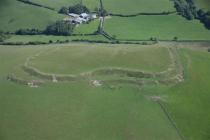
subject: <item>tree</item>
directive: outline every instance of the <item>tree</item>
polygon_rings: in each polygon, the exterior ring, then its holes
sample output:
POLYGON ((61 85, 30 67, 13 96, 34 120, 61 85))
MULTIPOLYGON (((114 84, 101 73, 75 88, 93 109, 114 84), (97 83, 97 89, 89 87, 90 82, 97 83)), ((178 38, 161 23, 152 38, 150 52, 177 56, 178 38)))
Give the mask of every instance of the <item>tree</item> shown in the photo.
POLYGON ((99 8, 99 9, 98 13, 99 11, 98 15, 102 17, 108 16, 108 12, 104 9, 99 8))
POLYGON ((184 14, 187 19, 190 20, 194 19, 194 15, 193 14, 190 10, 191 9, 185 9, 185 14, 184 14))
POLYGON ((59 11, 59 13, 64 14, 68 14, 69 12, 69 8, 66 7, 62 7, 59 11))
POLYGON ((81 14, 82 13, 89 13, 90 12, 89 9, 85 6, 81 4, 75 4, 77 5, 71 6, 69 8, 69 13, 81 14))
POLYGON ((42 31, 41 31, 37 29, 20 29, 16 31, 15 34, 20 35, 35 35, 42 34, 42 31))
POLYGON ((197 13, 198 13, 198 18, 203 24, 204 22, 205 27, 208 29, 210 29, 210 12, 208 11, 206 12, 200 9, 197 13))
POLYGON ((204 21, 204 23, 206 27, 206 28, 210 29, 210 16, 206 15, 203 21, 204 21))
POLYGON ((51 40, 50 39, 48 43, 50 43, 50 44, 54 42, 51 40))
POLYGON ((173 39, 173 41, 178 41, 178 37, 175 36, 173 39))
POLYGON ((191 20, 197 17, 197 11, 193 1, 191 0, 174 0, 175 6, 176 9, 178 13, 184 17, 189 20, 191 20))
POLYGON ((72 34, 74 29, 75 25, 74 25, 69 22, 61 21, 57 21, 57 22, 48 26, 47 27, 45 31, 46 34, 53 35, 62 35, 67 36, 72 34))
POLYGON ((197 12, 198 17, 204 17, 206 13, 205 12, 205 11, 201 9, 200 8, 197 12))

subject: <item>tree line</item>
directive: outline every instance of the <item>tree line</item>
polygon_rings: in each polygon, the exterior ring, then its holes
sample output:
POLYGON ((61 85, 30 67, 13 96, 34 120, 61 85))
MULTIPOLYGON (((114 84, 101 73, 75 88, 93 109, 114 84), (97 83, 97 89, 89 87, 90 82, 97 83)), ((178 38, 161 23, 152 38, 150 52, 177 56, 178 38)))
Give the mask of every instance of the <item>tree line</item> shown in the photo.
POLYGON ((90 10, 85 6, 81 4, 77 4, 72 6, 66 7, 61 7, 61 10, 60 8, 59 13, 64 14, 74 13, 77 14, 86 13, 90 13, 90 10))
POLYGON ((206 28, 210 29, 210 11, 205 11, 202 9, 198 9, 195 4, 193 0, 172 0, 174 1, 174 5, 178 13, 179 14, 186 18, 186 19, 190 20, 197 19, 201 21, 206 27, 206 28))
MULTIPOLYGON (((90 13, 90 10, 85 6, 81 4, 77 4, 72 6, 66 7, 65 6, 61 7, 61 9, 59 11, 60 14, 66 14, 73 13, 77 14, 86 13, 90 13)), ((98 15, 103 17, 108 15, 108 13, 105 9, 96 7, 94 10, 94 12, 98 14, 98 15)))
POLYGON ((61 35, 68 36, 73 34, 73 32, 75 25, 70 23, 71 22, 61 21, 57 21, 57 22, 48 26, 47 27, 44 32, 45 34, 50 35, 61 35))
POLYGON ((42 34, 51 35, 59 35, 68 36, 73 34, 74 29, 75 25, 70 23, 71 22, 61 21, 56 21, 56 22, 47 26, 45 30, 31 29, 20 29, 15 32, 16 35, 38 35, 42 34))

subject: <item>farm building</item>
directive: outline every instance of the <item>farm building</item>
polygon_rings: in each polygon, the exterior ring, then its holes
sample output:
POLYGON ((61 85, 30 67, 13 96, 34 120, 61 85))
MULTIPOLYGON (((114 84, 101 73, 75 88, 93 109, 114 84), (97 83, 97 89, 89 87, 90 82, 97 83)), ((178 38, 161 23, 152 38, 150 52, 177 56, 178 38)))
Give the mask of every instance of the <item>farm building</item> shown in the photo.
POLYGON ((97 15, 95 14, 90 14, 90 18, 92 19, 96 19, 97 17, 97 15))
POLYGON ((96 19, 97 17, 97 15, 95 14, 91 14, 83 13, 79 15, 74 13, 70 13, 68 14, 70 17, 68 20, 66 19, 63 20, 71 22, 75 24, 80 24, 85 23, 93 19, 96 19))
POLYGON ((80 16, 80 15, 72 13, 67 14, 71 17, 76 18, 80 16))
POLYGON ((84 22, 80 19, 82 18, 74 18, 76 19, 72 19, 71 22, 77 24, 82 24, 84 22))
POLYGON ((89 14, 85 13, 82 13, 80 16, 80 18, 89 18, 90 17, 89 14))

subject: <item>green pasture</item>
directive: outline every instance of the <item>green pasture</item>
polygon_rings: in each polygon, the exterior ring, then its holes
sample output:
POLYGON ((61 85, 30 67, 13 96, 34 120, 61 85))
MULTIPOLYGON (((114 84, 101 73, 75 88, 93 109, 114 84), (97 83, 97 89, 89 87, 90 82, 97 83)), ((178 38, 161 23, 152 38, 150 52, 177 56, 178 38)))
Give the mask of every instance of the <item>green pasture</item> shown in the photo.
MULTIPOLYGON (((22 3, 18 1, 14 0, 8 0, 6 1, 1 1, 0 4, 5 6, 1 6, 0 13, 0 30, 7 32, 7 31, 11 31, 13 32, 18 30, 19 29, 25 29, 29 28, 29 29, 33 28, 43 30, 49 25, 57 21, 57 20, 61 20, 68 17, 57 13, 56 11, 52 11, 44 8, 34 6, 22 3)), ((97 30, 99 22, 100 21, 97 20, 93 21, 88 24, 81 25, 76 27, 75 30, 75 34, 89 34, 93 33, 97 30)), ((53 4, 54 2, 49 1, 45 1, 53 4)), ((58 3, 61 1, 57 1, 58 3)), ((57 5, 56 2, 55 5, 57 5)))
POLYGON ((74 30, 74 34, 92 34, 96 32, 98 28, 99 24, 99 20, 97 19, 95 20, 94 20, 87 24, 83 24, 76 26, 74 30))
POLYGON ((210 104, 209 99, 210 101, 210 86, 209 88, 210 78, 209 76, 210 72, 210 67, 209 65, 210 61, 210 57, 209 53, 205 52, 196 51, 185 49, 181 49, 180 54, 184 63, 185 67, 185 82, 177 85, 166 90, 166 92, 169 96, 167 102, 168 108, 175 121, 177 125, 180 129, 186 139, 191 140, 208 140, 210 137, 210 113, 208 107, 210 104))
POLYGON ((119 140, 131 138, 136 139, 159 140, 181 140, 180 136, 156 101, 152 101, 151 97, 156 96, 161 98, 161 101, 165 107, 173 122, 186 140, 209 140, 209 125, 210 115, 208 109, 210 96, 209 81, 210 83, 209 70, 210 54, 201 49, 178 48, 178 53, 184 68, 185 81, 175 85, 147 85, 140 87, 136 85, 126 84, 122 84, 118 86, 106 85, 97 88, 87 81, 50 83, 52 82, 48 82, 37 88, 33 88, 13 83, 7 80, 6 77, 9 73, 13 73, 22 78, 31 79, 35 78, 23 72, 21 67, 25 62, 27 58, 33 56, 40 52, 44 52, 40 56, 35 58, 30 64, 46 72, 64 73, 78 73, 102 67, 111 66, 152 71, 160 71, 167 68, 169 61, 167 47, 148 46, 144 47, 135 45, 123 46, 119 45, 79 44, 67 45, 23 46, 0 46, 0 134, 1 140, 9 140, 13 139, 20 140, 29 140, 38 139, 45 140, 62 139, 89 140, 108 139, 119 140))
POLYGON ((210 38, 210 31, 205 28, 198 20, 189 21, 178 15, 171 15, 167 16, 142 16, 126 18, 119 17, 115 17, 107 18, 105 21, 104 25, 104 29, 109 35, 114 36, 118 39, 139 40, 147 40, 151 38, 151 37, 155 37, 161 40, 172 40, 174 37, 178 37, 179 40, 209 40, 210 38))
MULTIPOLYGON (((168 119, 158 104, 151 99, 151 96, 160 95, 162 90, 161 86, 157 91, 156 86, 151 89, 147 88, 144 89, 139 87, 125 84, 117 88, 112 88, 108 86, 96 87, 92 86, 88 81, 81 82, 50 83, 46 83, 42 86, 37 88, 33 88, 26 86, 16 84, 6 80, 7 73, 15 73, 17 68, 23 64, 27 58, 41 51, 49 52, 49 58, 52 51, 55 51, 55 57, 58 59, 63 58, 62 54, 59 55, 60 51, 57 52, 50 48, 57 48, 53 46, 26 46, 24 47, 0 46, 0 63, 1 61, 0 78, 0 136, 1 140, 9 140, 13 139, 20 140, 31 140, 35 139, 46 140, 62 139, 65 140, 69 139, 80 140, 119 140, 131 138, 135 139, 162 140, 181 140, 177 132, 168 119)), ((141 64, 148 64, 146 58, 146 54, 154 55, 153 52, 160 52, 164 55, 165 48, 137 48, 137 46, 113 48, 104 48, 104 46, 92 47, 80 44, 81 46, 74 45, 67 47, 60 45, 62 52, 66 51, 70 53, 69 56, 74 54, 74 62, 83 65, 84 58, 79 50, 85 51, 84 54, 88 52, 92 55, 96 52, 95 58, 101 60, 102 51, 106 53, 108 57, 122 53, 127 57, 125 53, 128 52, 129 56, 142 54, 141 55, 138 62, 141 64), (72 49, 75 53, 71 52, 72 49)), ((166 63, 162 58, 164 56, 153 56, 151 59, 155 59, 160 61, 166 63)), ((123 57, 114 57, 124 62, 123 57)), ((131 61, 127 61, 125 65, 129 66, 131 61)), ((91 56, 86 56, 89 61, 91 56)), ((115 62, 110 62, 111 66, 115 62)), ((41 61, 45 61, 46 57, 41 61)), ((136 58, 134 56, 130 59, 136 58)))
POLYGON ((54 8, 57 10, 58 10, 62 7, 64 6, 67 7, 77 4, 78 4, 82 1, 82 5, 83 4, 88 7, 91 11, 95 10, 96 7, 99 7, 99 0, 59 0, 60 1, 56 0, 32 0, 33 2, 41 4, 47 6, 54 8))
POLYGON ((152 72, 163 71, 168 68, 168 66, 171 62, 167 48, 161 47, 142 47, 140 48, 136 46, 130 46, 130 48, 124 45, 120 47, 120 45, 115 47, 111 45, 109 46, 103 46, 99 47, 95 45, 90 44, 85 46, 80 46, 60 47, 54 48, 50 51, 45 52, 40 55, 36 59, 32 60, 31 65, 36 68, 44 72, 50 73, 65 74, 76 74, 93 71, 97 69, 118 68, 130 69, 137 70, 147 71, 152 72))
POLYGON ((95 88, 85 83, 73 83, 69 84, 65 83, 56 85, 49 85, 36 89, 13 84, 6 81, 4 81, 0 86, 0 97, 0 106, 1 110, 0 119, 1 125, 0 129, 1 135, 1 139, 6 140, 14 139, 19 140, 27 139, 28 140, 39 139, 52 140, 61 139, 66 140, 70 139, 81 140, 108 140, 106 139, 119 140, 126 139, 131 137, 136 139, 140 139, 142 138, 150 140, 158 139, 159 140, 165 140, 169 139, 174 140, 180 140, 180 139, 176 132, 158 105, 154 102, 149 100, 145 97, 146 93, 139 91, 138 88, 126 86, 118 90, 112 90, 108 88, 95 88))
POLYGON ((195 0, 195 3, 197 7, 202 9, 209 10, 210 10, 210 1, 208 0, 195 0))
POLYGON ((166 11, 175 11, 174 7, 173 6, 173 2, 168 0, 113 0, 102 0, 103 2, 104 7, 107 11, 111 13, 124 14, 134 14, 142 12, 151 13, 158 13, 166 11))
POLYGON ((28 28, 34 28, 42 30, 46 28, 46 26, 53 23, 57 20, 60 20, 64 18, 66 16, 60 15, 55 11, 53 11, 38 7, 22 3, 15 0, 2 0, 4 1, 0 1, 0 6, 1 4, 0 11, 0 30, 7 31, 15 31, 21 28, 25 29, 28 28))
POLYGON ((99 41, 97 40, 109 41, 101 35, 91 35, 85 36, 81 35, 75 36, 56 36, 48 35, 50 36, 46 35, 32 35, 34 36, 28 35, 13 35, 15 36, 11 36, 6 40, 4 41, 7 42, 24 42, 22 43, 34 42, 39 41, 48 43, 51 39, 54 42, 58 41, 56 40, 63 41, 69 40, 70 41, 78 39, 89 40, 99 41))

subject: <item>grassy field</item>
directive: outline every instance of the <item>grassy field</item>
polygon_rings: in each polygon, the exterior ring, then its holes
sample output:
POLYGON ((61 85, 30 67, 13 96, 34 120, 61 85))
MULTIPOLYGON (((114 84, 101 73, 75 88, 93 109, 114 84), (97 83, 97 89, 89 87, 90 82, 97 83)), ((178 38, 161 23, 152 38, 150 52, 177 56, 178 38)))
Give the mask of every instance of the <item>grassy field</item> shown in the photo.
POLYGON ((21 28, 35 28, 40 29, 42 30, 46 28, 46 26, 56 21, 56 20, 60 20, 64 18, 64 16, 62 15, 57 14, 57 12, 56 12, 42 8, 37 7, 25 4, 22 3, 15 0, 3 0, 5 1, 0 1, 1 8, 0 11, 0 30, 7 31, 15 31, 21 28))
POLYGON ((133 14, 141 12, 146 12, 151 13, 167 11, 175 11, 174 7, 172 2, 168 0, 133 0, 114 0, 116 1, 110 0, 103 0, 104 7, 107 11, 111 13, 126 14, 133 14))
POLYGON ((69 139, 82 140, 108 140, 106 139, 118 140, 132 138, 137 139, 142 138, 150 140, 158 139, 159 140, 165 140, 169 139, 174 140, 180 140, 176 132, 158 105, 154 102, 149 100, 144 97, 145 93, 139 91, 138 88, 126 86, 118 90, 112 90, 105 88, 95 88, 83 83, 79 83, 52 85, 47 85, 41 88, 35 89, 12 84, 4 81, 0 86, 1 94, 0 103, 1 112, 0 119, 1 124, 0 131, 2 140, 8 140, 12 139, 21 140, 25 139, 30 140, 35 139, 52 140, 61 139, 65 140, 69 139))
MULTIPOLYGON (((210 113, 209 109, 210 103, 210 54, 206 51, 210 46, 208 42, 192 42, 161 42, 151 45, 106 44, 78 43, 69 42, 65 44, 60 44, 12 46, 0 45, 0 140, 210 140, 210 113), (8 75, 14 75, 22 80, 26 81, 26 85, 8 79, 8 75), (28 82, 42 82, 37 87, 28 85, 28 82)), ((124 18, 120 17, 105 17, 104 29, 108 34, 120 40, 148 40, 152 37, 162 40, 171 40, 176 37, 180 40, 210 40, 210 32, 197 20, 189 21, 177 14, 161 16, 141 16, 124 18)), ((19 2, 15 0, 0 0, 0 30, 13 32, 21 28, 36 28, 42 30, 48 25, 66 17, 53 11, 19 2)), ((105 8, 109 13, 126 14, 133 14, 141 12, 153 12, 174 11, 173 2, 168 0, 123 0, 102 0, 105 8)), ((103 35, 54 36, 36 35, 32 36, 26 35, 12 35, 4 42, 21 42, 25 43, 34 41, 48 42, 52 40, 53 42, 79 39, 108 41, 103 35)), ((63 6, 68 6, 81 2, 77 0, 30 0, 37 3, 52 7, 58 10, 63 6)), ((88 24, 82 24, 75 28, 74 34, 90 34, 96 31, 100 20, 95 20, 88 24)), ((82 0, 84 4, 93 11, 99 4, 99 0, 82 0)), ((198 8, 210 9, 209 0, 195 0, 198 8)))
POLYGON ((93 34, 97 29, 99 22, 100 21, 96 20, 88 24, 83 24, 75 27, 73 35, 74 34, 76 34, 76 36, 62 36, 44 35, 32 35, 34 36, 28 35, 11 35, 4 41, 7 42, 21 42, 26 43, 31 41, 32 42, 39 41, 48 43, 50 39, 51 40, 54 42, 58 41, 56 40, 63 41, 69 40, 70 41, 79 39, 80 40, 90 40, 99 41, 97 40, 103 41, 107 41, 107 40, 104 36, 100 35, 82 35, 85 34, 93 34))
MULTIPOLYGON (((5 6, 1 6, 0 13, 0 19, 1 17, 0 24, 0 30, 7 32, 8 31, 16 31, 19 29, 33 28, 43 30, 49 25, 57 21, 57 20, 61 20, 65 18, 66 16, 57 13, 56 11, 52 11, 47 9, 34 6, 22 3, 15 0, 9 0, 5 1, 1 1, 0 4, 5 6)), ((100 21, 96 20, 88 24, 81 25, 75 28, 75 34, 89 34, 95 32, 97 29, 99 22, 100 21)), ((59 5, 59 4, 50 1, 50 3, 48 0, 48 3, 59 5)), ((64 1, 57 1, 58 3, 61 2, 66 2, 64 1)), ((44 1, 43 2, 45 5, 44 1)))
MULTIPOLYGON (((156 95, 156 93, 149 93, 147 90, 139 89, 139 87, 125 84, 118 88, 110 88, 109 86, 95 87, 87 82, 59 83, 55 84, 49 83, 37 88, 33 88, 9 82, 5 78, 7 74, 13 72, 25 62, 26 58, 35 54, 40 51, 50 51, 53 46, 21 47, 0 46, 0 60, 1 64, 0 75, 0 113, 0 138, 3 140, 8 140, 12 139, 21 140, 25 139, 30 140, 34 139, 49 140, 56 139, 95 140, 104 140, 111 139, 116 140, 129 139, 127 138, 137 139, 141 138, 151 140, 157 139, 158 140, 179 140, 180 138, 175 130, 157 103, 151 100, 150 96, 156 95)), ((113 48, 100 48, 95 51, 86 45, 82 48, 83 50, 98 52, 103 51, 111 53, 112 52, 105 49, 116 49, 111 54, 126 52, 134 52, 134 50, 141 50, 145 53, 151 53, 151 50, 146 48, 131 48, 131 50, 122 47, 121 49, 113 48)), ((84 57, 80 57, 75 57, 76 61, 83 65, 83 61, 84 57)), ((62 51, 69 51, 74 48, 66 47, 62 51)), ((141 59, 148 57, 142 54, 141 59)), ((75 49, 82 49, 78 46, 75 46, 75 49)), ((158 49, 153 48, 158 53, 158 49)), ((131 53, 134 55, 139 55, 136 53, 131 53)), ((164 51, 161 47, 160 52, 164 51)), ((146 63, 141 60, 140 63, 146 63)), ((155 59, 161 58, 162 56, 155 59)))
POLYGON ((111 67, 130 69, 147 71, 154 72, 166 70, 170 62, 168 51, 166 48, 146 47, 141 48, 134 46, 130 48, 123 45, 124 46, 112 47, 110 44, 110 47, 105 46, 97 47, 97 45, 88 45, 84 47, 76 45, 76 46, 67 47, 59 48, 54 48, 55 51, 51 51, 49 52, 43 53, 37 58, 31 62, 33 66, 45 72, 51 73, 72 74, 77 74, 85 72, 91 71, 102 68, 111 67), (160 61, 155 61, 158 59, 160 61))
POLYGON ((129 84, 112 85, 112 84, 95 87, 87 81, 63 82, 54 83, 48 82, 37 88, 33 88, 13 83, 5 79, 8 73, 14 73, 21 77, 31 79, 35 78, 24 73, 20 68, 25 62, 27 58, 35 55, 39 52, 45 52, 29 63, 47 72, 70 73, 76 73, 106 66, 113 66, 156 71, 166 69, 169 62, 168 55, 165 47, 119 46, 107 47, 104 45, 71 44, 73 45, 33 46, 18 47, 6 46, 0 46, 0 64, 1 62, 0 77, 0 136, 1 140, 9 140, 13 139, 20 140, 26 139, 28 140, 37 139, 50 140, 54 139, 101 140, 114 139, 112 140, 133 139, 160 140, 182 140, 173 126, 160 106, 151 97, 159 97, 166 108, 168 113, 185 139, 194 140, 209 140, 209 124, 210 117, 208 109, 210 96, 208 83, 210 82, 209 75, 209 66, 210 58, 209 53, 202 51, 204 50, 182 48, 178 49, 178 53, 184 66, 185 81, 175 85, 148 85, 140 86, 129 84), (62 70, 60 65, 65 65, 62 70), (133 60, 127 61, 128 57, 133 60), (90 61, 92 63, 85 63, 90 61), (153 66, 148 65, 149 63, 153 66))
MULTIPOLYGON (((107 18, 104 25, 105 25, 104 30, 112 36, 116 36, 117 39, 132 40, 148 40, 152 37, 155 37, 161 40, 171 40, 176 37, 181 40, 209 40, 210 33, 198 20, 188 21, 180 16, 173 14, 175 15, 163 16, 142 16, 126 18, 115 17, 107 18)), ((54 23, 55 21, 64 19, 66 16, 58 14, 56 11, 52 11, 47 9, 34 6, 22 3, 15 0, 4 0, 0 2, 1 7, 0 12, 0 30, 13 32, 19 29, 32 28, 43 30, 50 24, 54 23)), ((125 14, 132 14, 140 12, 153 12, 172 11, 174 10, 172 2, 167 0, 160 0, 156 5, 153 0, 147 1, 143 0, 139 1, 134 0, 133 4, 130 4, 130 1, 125 0, 121 1, 117 1, 103 0, 104 7, 110 12, 125 14)), ((88 24, 79 25, 75 29, 74 34, 89 34, 93 33, 97 30, 99 23, 98 19, 88 24)), ((42 1, 38 0, 33 0, 34 2, 41 3, 48 6, 53 7, 57 9, 62 6, 71 5, 79 2, 75 0, 68 1, 66 0, 56 1, 50 1, 46 0, 42 1)), ((92 0, 86 0, 82 3, 93 9, 98 6, 98 1, 92 0)), ((89 36, 87 37, 78 37, 79 39, 100 40, 105 40, 100 37, 93 37, 89 36)), ((33 37, 28 40, 33 40, 37 38, 37 41, 41 40, 37 37, 33 37)), ((52 37, 51 40, 55 40, 55 38, 61 38, 63 39, 67 37, 52 37)), ((12 37, 11 41, 15 38, 21 39, 20 37, 12 37)), ((198 5, 205 2, 199 1, 198 5)), ((45 36, 44 38, 49 38, 52 36, 45 36)), ((68 37, 71 38, 78 38, 76 37, 68 37)), ((202 5, 208 5, 207 3, 202 5)), ((25 42, 23 39, 21 42, 25 42)))
POLYGON ((180 53, 185 63, 186 77, 186 81, 182 84, 170 88, 165 92, 170 95, 167 102, 169 110, 173 116, 174 120, 176 121, 178 126, 186 138, 190 140, 206 140, 210 139, 210 113, 208 107, 210 103, 209 101, 210 97, 210 89, 209 85, 210 81, 209 75, 210 73, 209 69, 210 69, 209 63, 210 61, 210 57, 209 53, 205 52, 194 51, 186 49, 181 49, 180 53))
POLYGON ((108 19, 105 20, 104 29, 106 32, 113 36, 116 36, 117 39, 137 39, 135 40, 142 39, 148 39, 152 37, 155 37, 162 40, 171 40, 175 37, 178 37, 178 39, 183 40, 209 40, 210 38, 210 31, 207 30, 198 20, 188 21, 182 17, 177 15, 171 15, 169 16, 141 16, 128 18, 112 17, 108 19))
POLYGON ((75 34, 91 34, 96 32, 98 28, 99 22, 99 20, 97 19, 93 21, 91 21, 91 22, 87 24, 83 24, 76 27, 75 26, 74 33, 75 34))
POLYGON ((203 8, 207 10, 210 10, 210 1, 208 0, 195 0, 195 2, 198 7, 199 8, 203 8))
MULTIPOLYGON (((57 9, 55 10, 59 10, 62 6, 67 6, 65 7, 71 6, 77 4, 81 2, 81 0, 58 0, 60 1, 54 0, 31 0, 34 2, 48 6, 57 9)), ((97 7, 99 7, 99 1, 97 0, 82 0, 82 3, 85 5, 92 11, 97 7)))

